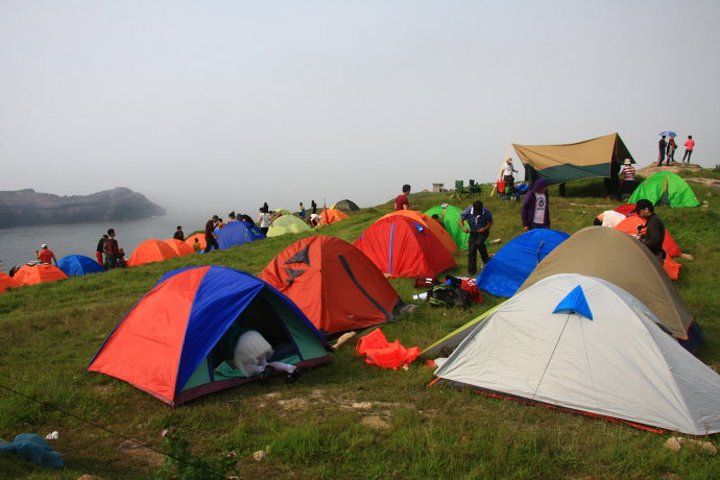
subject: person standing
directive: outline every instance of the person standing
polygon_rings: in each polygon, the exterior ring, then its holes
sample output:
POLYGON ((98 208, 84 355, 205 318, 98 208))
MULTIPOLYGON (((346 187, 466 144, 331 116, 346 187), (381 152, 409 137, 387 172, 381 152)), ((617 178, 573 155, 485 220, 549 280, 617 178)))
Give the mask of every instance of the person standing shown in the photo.
POLYGON ((688 135, 687 139, 684 144, 685 150, 682 160, 684 163, 687 157, 687 163, 690 163, 691 156, 693 152, 695 144, 695 140, 693 139, 692 135, 688 135))
POLYGON ((57 259, 53 251, 49 249, 47 244, 41 244, 41 248, 37 254, 37 258, 41 263, 50 264, 54 263, 57 267, 57 259))
POLYGON ((105 256, 105 263, 104 265, 106 269, 111 269, 117 267, 117 261, 120 251, 118 242, 115 238, 116 233, 114 229, 110 228, 107 232, 108 237, 104 243, 103 249, 105 256))
POLYGON ((311 213, 315 215, 317 215, 317 205, 315 201, 313 200, 311 200, 311 213))
POLYGON ((663 244, 665 237, 665 228, 661 218, 654 213, 654 206, 648 199, 639 199, 636 203, 633 213, 637 213, 638 216, 646 220, 645 226, 638 230, 638 238, 658 259, 662 263, 666 256, 663 248, 663 244))
POLYGON ((103 259, 104 245, 105 241, 108 239, 108 235, 104 234, 99 240, 96 249, 96 259, 99 265, 102 266, 104 265, 103 259))
POLYGON ((395 198, 394 206, 396 211, 405 210, 410 210, 410 205, 408 197, 412 187, 408 184, 404 184, 402 188, 402 193, 395 198))
POLYGON ((501 179, 504 183, 505 187, 505 194, 510 195, 512 194, 514 187, 514 178, 513 173, 519 173, 514 167, 511 157, 508 157, 505 161, 501 167, 501 179))
POLYGON ((260 214, 258 218, 258 222, 261 232, 266 235, 272 223, 272 218, 269 212, 266 209, 262 208, 260 210, 260 214))
POLYGON ((677 149, 677 145, 673 136, 670 136, 667 145, 667 165, 669 166, 674 163, 675 163, 674 158, 675 150, 677 149))
POLYGON ((665 159, 667 146, 666 137, 665 135, 662 135, 661 138, 658 143, 658 151, 659 149, 658 156, 658 166, 662 166, 663 162, 665 159))
POLYGON ((620 171, 619 178, 620 185, 619 191, 621 196, 626 194, 628 195, 632 194, 634 190, 636 185, 635 176, 635 169, 630 158, 626 158, 622 167, 620 171))
POLYGON ((484 208, 483 202, 478 200, 464 210, 461 214, 460 226, 465 233, 469 233, 468 248, 468 272, 470 276, 475 276, 477 272, 477 253, 480 252, 481 259, 483 263, 483 268, 489 261, 489 257, 485 243, 489 235, 489 231, 493 224, 493 218, 491 213, 488 209, 484 208))
POLYGON ((184 232, 183 231, 182 226, 177 226, 175 233, 174 231, 173 239, 183 241, 185 240, 184 232))
POLYGON ((306 219, 306 210, 303 204, 303 202, 300 202, 299 205, 299 217, 304 220, 306 219))
POLYGON ((550 228, 550 221, 549 198, 547 190, 547 183, 545 179, 539 178, 534 183, 530 191, 525 195, 521 209, 521 219, 524 230, 528 230, 544 228, 550 228))
POLYGON ((206 222, 205 230, 205 234, 206 244, 205 253, 208 253, 214 248, 219 251, 219 245, 216 238, 214 231, 216 227, 217 222, 219 221, 219 217, 217 215, 213 215, 213 217, 206 222))

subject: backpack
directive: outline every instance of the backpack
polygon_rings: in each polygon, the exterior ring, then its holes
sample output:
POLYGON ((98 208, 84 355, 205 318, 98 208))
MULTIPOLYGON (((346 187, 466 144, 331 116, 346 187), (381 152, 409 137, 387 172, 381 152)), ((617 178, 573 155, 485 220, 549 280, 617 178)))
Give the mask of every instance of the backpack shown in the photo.
POLYGON ((470 305, 471 301, 470 293, 460 288, 456 285, 440 284, 432 287, 428 292, 427 297, 427 301, 430 305, 438 307, 466 307, 470 305))

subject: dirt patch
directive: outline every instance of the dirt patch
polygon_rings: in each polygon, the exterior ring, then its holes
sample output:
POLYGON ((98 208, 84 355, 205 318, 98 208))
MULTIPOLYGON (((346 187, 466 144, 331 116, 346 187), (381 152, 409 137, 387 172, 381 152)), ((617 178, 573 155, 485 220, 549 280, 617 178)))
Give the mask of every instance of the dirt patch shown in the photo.
POLYGON ((159 467, 163 465, 165 460, 165 456, 155 451, 129 440, 125 440, 120 444, 119 449, 124 456, 143 461, 144 461, 153 466, 159 467))
POLYGON ((694 164, 681 164, 677 163, 677 164, 668 167, 668 166, 659 167, 654 164, 648 166, 641 169, 637 170, 638 175, 642 176, 646 178, 650 176, 659 171, 669 171, 675 173, 701 171, 702 167, 698 165, 694 164))
POLYGON ((379 415, 371 415, 364 417, 361 421, 361 423, 366 426, 377 429, 387 429, 392 426, 379 415))
POLYGON ((684 179, 687 181, 685 182, 700 184, 716 188, 720 188, 720 180, 711 178, 701 177, 688 177, 684 179))
POLYGON ((292 399, 283 400, 279 400, 278 403, 280 406, 286 410, 306 410, 309 403, 307 399, 300 397, 290 398, 292 399))

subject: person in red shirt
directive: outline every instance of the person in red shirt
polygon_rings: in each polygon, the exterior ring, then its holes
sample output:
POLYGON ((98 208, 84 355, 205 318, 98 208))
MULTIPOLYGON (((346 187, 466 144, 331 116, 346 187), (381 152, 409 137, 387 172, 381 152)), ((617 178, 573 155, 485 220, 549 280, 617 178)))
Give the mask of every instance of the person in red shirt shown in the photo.
POLYGON ((57 260, 55 255, 53 251, 49 249, 47 244, 42 244, 41 248, 37 255, 37 259, 42 263, 51 264, 54 262, 57 266, 57 260))
POLYGON ((693 139, 692 135, 688 135, 686 142, 684 143, 685 151, 682 159, 681 162, 685 162, 685 161, 687 157, 687 163, 690 163, 690 159, 694 149, 695 143, 694 139, 693 139))
POLYGON ((408 198, 408 196, 411 190, 411 186, 409 184, 405 184, 402 188, 402 194, 398 195, 395 199, 395 211, 404 210, 410 210, 410 204, 408 198))

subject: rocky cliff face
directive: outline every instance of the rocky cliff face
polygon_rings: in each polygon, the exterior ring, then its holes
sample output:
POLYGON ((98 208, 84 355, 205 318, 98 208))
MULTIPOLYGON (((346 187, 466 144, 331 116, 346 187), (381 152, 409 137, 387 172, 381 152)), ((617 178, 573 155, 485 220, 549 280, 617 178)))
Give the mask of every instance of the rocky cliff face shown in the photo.
POLYGON ((84 196, 61 196, 36 192, 31 189, 12 191, 0 191, 0 228, 5 228, 29 225, 52 224, 140 219, 165 214, 164 209, 148 200, 145 196, 126 188, 117 188, 84 196))

